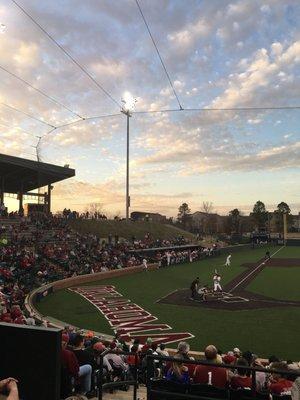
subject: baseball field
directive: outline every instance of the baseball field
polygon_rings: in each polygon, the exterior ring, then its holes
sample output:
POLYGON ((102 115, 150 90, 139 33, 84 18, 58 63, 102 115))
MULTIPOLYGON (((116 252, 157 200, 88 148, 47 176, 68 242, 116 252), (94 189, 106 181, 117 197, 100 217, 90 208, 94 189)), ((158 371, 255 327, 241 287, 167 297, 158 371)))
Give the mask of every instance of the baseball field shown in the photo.
MULTIPOLYGON (((241 350, 249 350, 261 356, 267 357, 274 354, 285 359, 300 359, 299 335, 300 331, 300 247, 282 247, 276 246, 245 250, 233 253, 231 267, 224 267, 226 255, 206 259, 193 263, 183 264, 146 272, 142 271, 136 274, 95 282, 82 288, 87 292, 92 285, 94 291, 97 286, 113 285, 120 294, 158 318, 156 323, 167 324, 172 328, 171 332, 187 332, 194 336, 189 341, 192 349, 201 351, 207 344, 214 344, 224 352, 238 346, 241 350), (197 302, 191 300, 189 289, 192 280, 199 276, 201 284, 212 285, 212 276, 216 268, 222 278, 221 282, 224 292, 229 294, 225 299, 217 301, 197 302), (273 255, 269 261, 263 261, 267 249, 273 255)), ((36 306, 41 313, 80 327, 112 335, 113 331, 106 319, 92 301, 71 290, 60 290, 46 297, 36 306)), ((154 335, 157 331, 150 331, 147 336, 154 335)))

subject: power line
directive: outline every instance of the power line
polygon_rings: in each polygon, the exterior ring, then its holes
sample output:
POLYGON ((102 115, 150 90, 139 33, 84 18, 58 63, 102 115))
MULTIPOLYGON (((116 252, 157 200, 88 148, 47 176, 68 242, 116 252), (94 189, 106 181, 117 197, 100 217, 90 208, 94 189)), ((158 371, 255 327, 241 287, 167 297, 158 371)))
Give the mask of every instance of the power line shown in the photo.
POLYGON ((29 114, 25 112, 7 104, 2 102, 0 102, 0 104, 6 107, 23 114, 30 118, 53 128, 55 128, 54 125, 51 124, 44 121, 43 120, 29 114))
POLYGON ((164 62, 162 58, 158 48, 151 32, 148 24, 146 20, 142 10, 138 1, 139 0, 135 0, 137 6, 140 12, 140 13, 145 25, 153 44, 156 50, 158 56, 166 75, 170 85, 172 89, 178 103, 180 110, 183 110, 183 108, 181 104, 179 99, 172 82, 164 62))
POLYGON ((188 112, 203 111, 208 112, 223 111, 233 111, 237 112, 242 111, 258 111, 279 110, 299 110, 300 106, 285 106, 271 107, 265 106, 267 107, 249 107, 227 108, 195 108, 173 109, 152 110, 138 111, 133 111, 132 114, 146 114, 157 113, 178 112, 188 112))
POLYGON ((46 132, 42 137, 44 137, 59 129, 74 125, 80 122, 84 122, 96 119, 101 119, 118 116, 118 117, 122 115, 123 114, 117 113, 113 114, 110 114, 98 116, 88 117, 83 119, 75 120, 75 121, 53 127, 50 131, 46 132))
POLYGON ((34 137, 38 137, 35 134, 28 132, 25 130, 19 127, 11 126, 8 125, 2 122, 0 122, 0 125, 5 127, 9 129, 18 129, 25 133, 26 134, 34 137))
POLYGON ((53 102, 64 108, 68 111, 72 113, 82 119, 85 119, 77 113, 72 110, 68 107, 63 104, 54 98, 48 95, 43 91, 42 90, 37 88, 22 78, 11 72, 2 66, 0 64, 0 69, 6 72, 7 73, 20 81, 34 90, 53 102))
POLYGON ((13 0, 10 0, 36 25, 57 47, 59 47, 62 52, 85 74, 92 80, 97 87, 119 107, 121 108, 121 106, 118 101, 114 99, 110 93, 97 81, 66 49, 55 40, 53 36, 52 36, 32 17, 17 1, 13 0))

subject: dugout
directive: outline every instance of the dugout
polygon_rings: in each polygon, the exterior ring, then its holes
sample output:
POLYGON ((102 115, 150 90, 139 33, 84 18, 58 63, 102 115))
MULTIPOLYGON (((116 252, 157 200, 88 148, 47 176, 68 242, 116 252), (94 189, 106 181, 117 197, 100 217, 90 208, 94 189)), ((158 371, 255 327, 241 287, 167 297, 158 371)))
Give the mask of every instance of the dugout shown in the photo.
POLYGON ((26 159, 3 154, 0 154, 0 203, 4 204, 4 194, 6 193, 17 194, 19 202, 19 212, 24 210, 23 204, 24 196, 29 196, 32 198, 42 198, 45 206, 45 212, 51 212, 51 192, 55 183, 75 176, 75 170, 65 166, 63 167, 52 164, 36 161, 26 159), (43 193, 35 193, 31 191, 47 186, 47 192, 43 193))

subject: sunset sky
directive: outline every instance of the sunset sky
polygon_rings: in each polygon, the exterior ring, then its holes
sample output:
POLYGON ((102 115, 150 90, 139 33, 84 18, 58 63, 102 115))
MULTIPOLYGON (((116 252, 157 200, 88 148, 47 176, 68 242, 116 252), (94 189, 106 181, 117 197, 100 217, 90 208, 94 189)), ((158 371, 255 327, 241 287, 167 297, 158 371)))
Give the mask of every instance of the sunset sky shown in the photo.
MULTIPOLYGON (((126 118, 118 106, 125 91, 129 91, 137 100, 135 111, 178 109, 178 104, 134 0, 17 0, 18 4, 82 65, 115 101, 108 96, 87 76, 10 0, 0 0, 0 153, 34 159, 37 136, 41 136, 40 152, 42 161, 62 165, 67 164, 76 169, 76 177, 56 185, 53 194, 54 211, 67 207, 83 211, 89 203, 101 203, 108 214, 125 213, 126 118), (116 114, 110 117, 90 119, 57 129, 48 134, 52 128, 75 121, 83 117, 95 117, 116 114), (52 101, 20 81, 18 76, 56 101, 52 101), (7 106, 23 111, 26 115, 7 106)), ((286 201, 294 212, 300 212, 300 109, 284 110, 214 111, 192 111, 134 114, 130 120, 131 148, 131 211, 155 211, 175 217, 179 205, 185 200, 194 212, 199 210, 203 201, 213 201, 215 211, 223 214, 236 207, 247 213, 260 198, 272 211, 280 201, 286 201)), ((141 6, 183 108, 226 108, 300 106, 300 0, 243 0, 237 1, 213 0, 140 0, 141 6)), ((6 197, 6 203, 12 208, 16 204, 6 197)))

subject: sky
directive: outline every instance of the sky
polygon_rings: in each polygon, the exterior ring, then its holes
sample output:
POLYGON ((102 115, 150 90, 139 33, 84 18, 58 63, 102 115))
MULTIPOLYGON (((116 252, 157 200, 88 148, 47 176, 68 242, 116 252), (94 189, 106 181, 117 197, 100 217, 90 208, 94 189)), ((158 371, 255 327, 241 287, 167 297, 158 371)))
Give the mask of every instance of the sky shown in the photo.
MULTIPOLYGON (((137 113, 141 111, 159 111, 179 108, 178 104, 134 0, 17 0, 18 4, 40 24, 92 77, 94 82, 52 42, 12 0, 0 0, 0 152, 36 160, 36 147, 40 136, 39 151, 42 161, 62 165, 68 164, 76 170, 76 177, 53 186, 53 211, 61 210, 65 207, 82 211, 92 203, 98 203, 108 215, 125 215, 126 119, 118 104, 127 91, 136 98, 135 111, 130 119, 130 181, 131 211, 159 212, 169 216, 176 216, 179 205, 186 201, 193 212, 199 210, 204 201, 212 201, 215 211, 224 214, 237 207, 245 213, 249 212, 257 200, 262 200, 272 211, 281 200, 287 202, 294 213, 300 212, 300 109, 277 110, 219 111, 210 109, 219 109, 300 106, 300 2, 296 0, 138 0, 183 109, 200 108, 205 110, 170 112, 137 113), (32 89, 17 78, 23 79, 39 90, 32 89), (71 123, 51 132, 52 128, 71 123), (41 94, 46 93, 52 100, 41 94)), ((6 203, 12 209, 16 203, 6 197, 6 203)))

